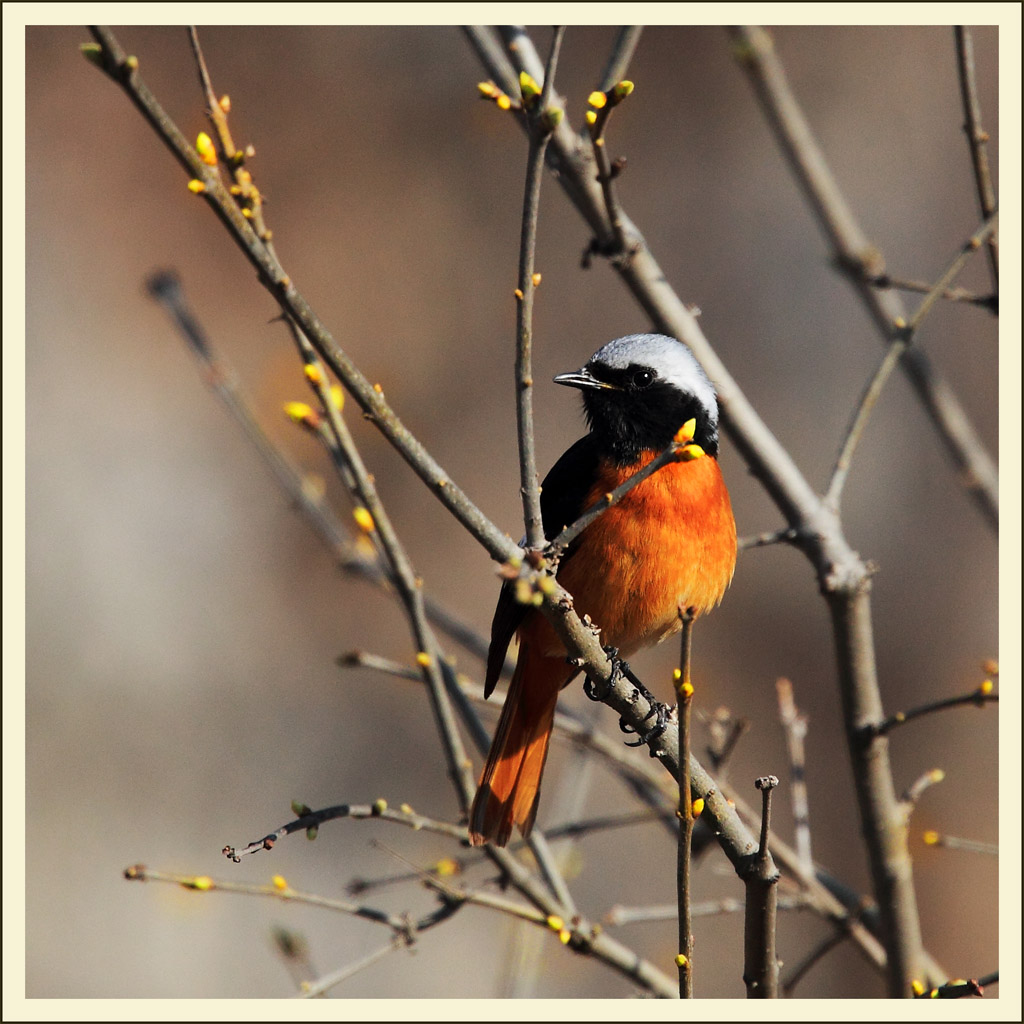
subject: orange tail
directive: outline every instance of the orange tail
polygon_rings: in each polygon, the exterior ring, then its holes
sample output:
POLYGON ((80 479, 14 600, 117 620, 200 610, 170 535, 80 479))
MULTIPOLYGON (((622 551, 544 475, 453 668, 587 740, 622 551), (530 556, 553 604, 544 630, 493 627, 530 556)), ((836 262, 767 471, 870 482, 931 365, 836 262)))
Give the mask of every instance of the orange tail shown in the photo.
POLYGON ((541 779, 546 759, 558 693, 574 672, 563 658, 549 658, 533 654, 525 637, 522 642, 516 667, 470 814, 470 843, 478 847, 489 841, 504 847, 511 837, 513 825, 517 825, 524 837, 528 837, 536 817, 541 779))

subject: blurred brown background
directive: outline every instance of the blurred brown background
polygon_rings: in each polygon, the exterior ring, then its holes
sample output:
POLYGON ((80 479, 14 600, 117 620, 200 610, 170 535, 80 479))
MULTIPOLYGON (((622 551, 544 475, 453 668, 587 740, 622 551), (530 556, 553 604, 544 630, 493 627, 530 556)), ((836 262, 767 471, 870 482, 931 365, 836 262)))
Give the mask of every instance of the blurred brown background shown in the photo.
MULTIPOLYGON (((309 468, 327 474, 316 448, 280 415, 281 403, 307 394, 297 358, 253 272, 122 93, 77 54, 83 28, 27 29, 27 994, 34 997, 287 996, 295 990, 269 939, 276 924, 302 933, 321 972, 358 960, 388 941, 383 928, 321 910, 122 881, 127 864, 264 883, 279 872, 295 887, 341 897, 349 880, 406 871, 375 839, 421 867, 457 850, 443 840, 376 823, 340 822, 232 866, 219 853, 283 824, 295 797, 314 807, 383 797, 443 818, 457 813, 425 701, 414 685, 334 667, 335 656, 356 647, 408 661, 413 651, 400 611, 370 587, 344 580, 213 398, 142 281, 155 268, 176 267, 213 340, 231 359, 274 434, 309 468)), ((252 166, 284 266, 340 342, 457 482, 512 536, 521 534, 511 380, 515 280, 525 140, 512 118, 476 98, 481 69, 457 28, 219 28, 201 30, 216 91, 231 94, 234 138, 257 147, 252 166)), ((847 284, 829 267, 827 250, 776 149, 720 28, 660 28, 646 30, 630 70, 637 92, 613 120, 608 145, 630 161, 619 194, 682 298, 701 307, 703 328, 743 388, 814 484, 823 488, 854 403, 882 353, 875 331, 847 284)), ((934 280, 979 221, 960 108, 950 28, 777 28, 778 51, 851 205, 897 275, 934 280)), ((880 677, 889 711, 977 687, 983 658, 997 655, 997 541, 959 484, 917 400, 898 373, 886 389, 856 459, 843 508, 850 542, 877 566, 874 607, 880 677)), ((723 703, 752 721, 729 770, 741 788, 763 773, 788 774, 773 683, 786 674, 810 719, 808 769, 815 858, 862 891, 869 886, 842 735, 825 610, 804 557, 778 546, 742 554, 731 593, 696 633, 697 704, 708 712, 723 703)), ((916 879, 927 946, 954 976, 974 977, 998 968, 996 860, 923 846, 925 828, 997 841, 997 711, 946 711, 898 731, 891 744, 898 787, 939 766, 947 780, 926 793, 913 818, 916 879)), ((514 927, 490 911, 470 909, 337 988, 335 996, 626 996, 629 984, 541 938, 542 968, 531 989, 514 927)), ((588 234, 552 179, 543 191, 535 332, 537 380, 580 365, 601 342, 650 326, 607 265, 579 269, 588 234)), ((349 415, 359 442, 429 591, 485 631, 498 587, 492 566, 371 428, 349 415)), ((581 843, 574 889, 583 912, 672 900, 674 849, 657 826, 594 835, 581 843)), ((930 317, 919 341, 954 385, 991 451, 997 451, 997 332, 994 318, 972 307, 944 304, 930 317)), ((147 83, 190 139, 207 124, 183 28, 117 29, 147 83)), ((742 997, 741 914, 696 921, 699 995, 742 997)), ((570 28, 557 80, 575 124, 603 68, 614 29, 570 28)), ((848 945, 831 952, 798 990, 799 996, 880 996, 882 984, 848 945)), ((545 469, 582 430, 576 396, 544 384, 537 391, 539 461, 545 469)), ((726 440, 722 459, 742 535, 777 528, 778 516, 726 440)), ((996 29, 974 30, 982 108, 998 168, 996 29)), ((779 953, 792 968, 829 930, 806 913, 788 912, 780 924, 779 953)), ((626 925, 621 939, 671 972, 675 924, 626 925)), ((697 871, 697 900, 742 895, 739 883, 716 852, 697 871)), ((579 769, 556 743, 539 821, 546 825, 579 769)), ((630 806, 625 789, 598 767, 591 776, 587 814, 630 806)), ((425 911, 431 898, 411 883, 366 897, 393 910, 425 911)), ((667 700, 675 644, 634 661, 667 700)), ((977 258, 958 283, 985 289, 985 261, 977 258)), ((784 796, 774 818, 782 836, 792 835, 784 796)), ((463 653, 459 667, 477 676, 481 666, 463 653)))

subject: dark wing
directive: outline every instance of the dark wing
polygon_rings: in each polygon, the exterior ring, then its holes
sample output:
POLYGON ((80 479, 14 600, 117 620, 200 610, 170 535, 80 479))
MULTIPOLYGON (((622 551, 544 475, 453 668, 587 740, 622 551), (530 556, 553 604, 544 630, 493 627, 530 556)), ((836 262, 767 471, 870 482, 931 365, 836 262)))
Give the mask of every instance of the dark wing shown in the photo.
MULTIPOLYGON (((563 528, 573 523, 584 510, 584 502, 596 478, 599 455, 593 436, 588 434, 573 445, 563 454, 546 476, 541 486, 541 509, 546 539, 550 541, 561 532, 563 528)), ((490 696, 501 673, 509 644, 529 609, 515 600, 513 583, 507 580, 502 585, 492 623, 485 682, 485 696, 490 696)), ((562 564, 573 554, 575 546, 571 545, 562 558, 562 564)))

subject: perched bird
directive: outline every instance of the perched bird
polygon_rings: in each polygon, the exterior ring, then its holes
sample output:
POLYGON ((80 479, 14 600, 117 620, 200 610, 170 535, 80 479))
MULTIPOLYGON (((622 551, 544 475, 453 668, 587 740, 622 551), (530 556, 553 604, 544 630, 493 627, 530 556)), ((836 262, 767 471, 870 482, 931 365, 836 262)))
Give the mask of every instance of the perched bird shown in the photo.
MULTIPOLYGON (((581 389, 589 433, 569 448, 544 479, 541 492, 542 520, 548 541, 664 450, 687 422, 694 419, 691 453, 699 457, 670 462, 638 485, 589 525, 563 553, 557 569, 557 581, 573 596, 575 611, 600 626, 602 643, 624 657, 666 638, 681 628, 680 609, 692 609, 697 616, 719 604, 732 578, 736 554, 736 529, 729 496, 718 465, 718 408, 714 387, 685 345, 665 335, 637 334, 619 338, 600 348, 581 370, 555 376, 554 382, 581 389)), ((520 643, 517 663, 470 815, 470 840, 475 847, 489 841, 503 847, 509 840, 515 824, 525 837, 533 827, 558 694, 580 671, 568 662, 565 648, 540 610, 516 601, 513 583, 504 583, 493 619, 485 685, 487 696, 493 691, 514 632, 520 643)))

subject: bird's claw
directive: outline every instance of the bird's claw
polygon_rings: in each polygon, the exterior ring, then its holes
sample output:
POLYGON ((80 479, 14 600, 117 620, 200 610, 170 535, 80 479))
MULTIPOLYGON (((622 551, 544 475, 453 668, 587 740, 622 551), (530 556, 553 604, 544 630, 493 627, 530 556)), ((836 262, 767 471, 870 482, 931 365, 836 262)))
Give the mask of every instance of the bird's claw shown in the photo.
POLYGON ((625 744, 629 746, 640 746, 648 743, 664 732, 670 718, 670 708, 666 705, 658 702, 631 670, 628 663, 618 657, 618 648, 606 647, 605 651, 612 663, 612 669, 609 681, 602 684, 588 675, 584 681, 584 693, 591 700, 602 702, 608 695, 613 685, 621 678, 626 678, 634 687, 634 701, 642 697, 649 703, 649 710, 644 720, 645 724, 650 718, 655 717, 654 725, 641 731, 636 730, 621 717, 619 723, 620 729, 625 733, 636 733, 638 740, 625 744))
POLYGON ((638 738, 634 741, 629 741, 624 745, 638 747, 649 743, 663 733, 669 722, 671 709, 667 705, 652 699, 650 694, 645 691, 645 695, 648 699, 650 704, 649 710, 644 719, 645 724, 653 715, 656 721, 649 729, 645 729, 641 732, 634 728, 621 717, 618 725, 623 733, 636 733, 638 738))
POLYGON ((611 677, 607 683, 596 681, 588 674, 584 681, 584 693, 590 699, 597 702, 603 702, 610 692, 612 687, 621 675, 629 672, 628 664, 618 659, 618 649, 614 647, 605 647, 604 650, 612 663, 611 677))

